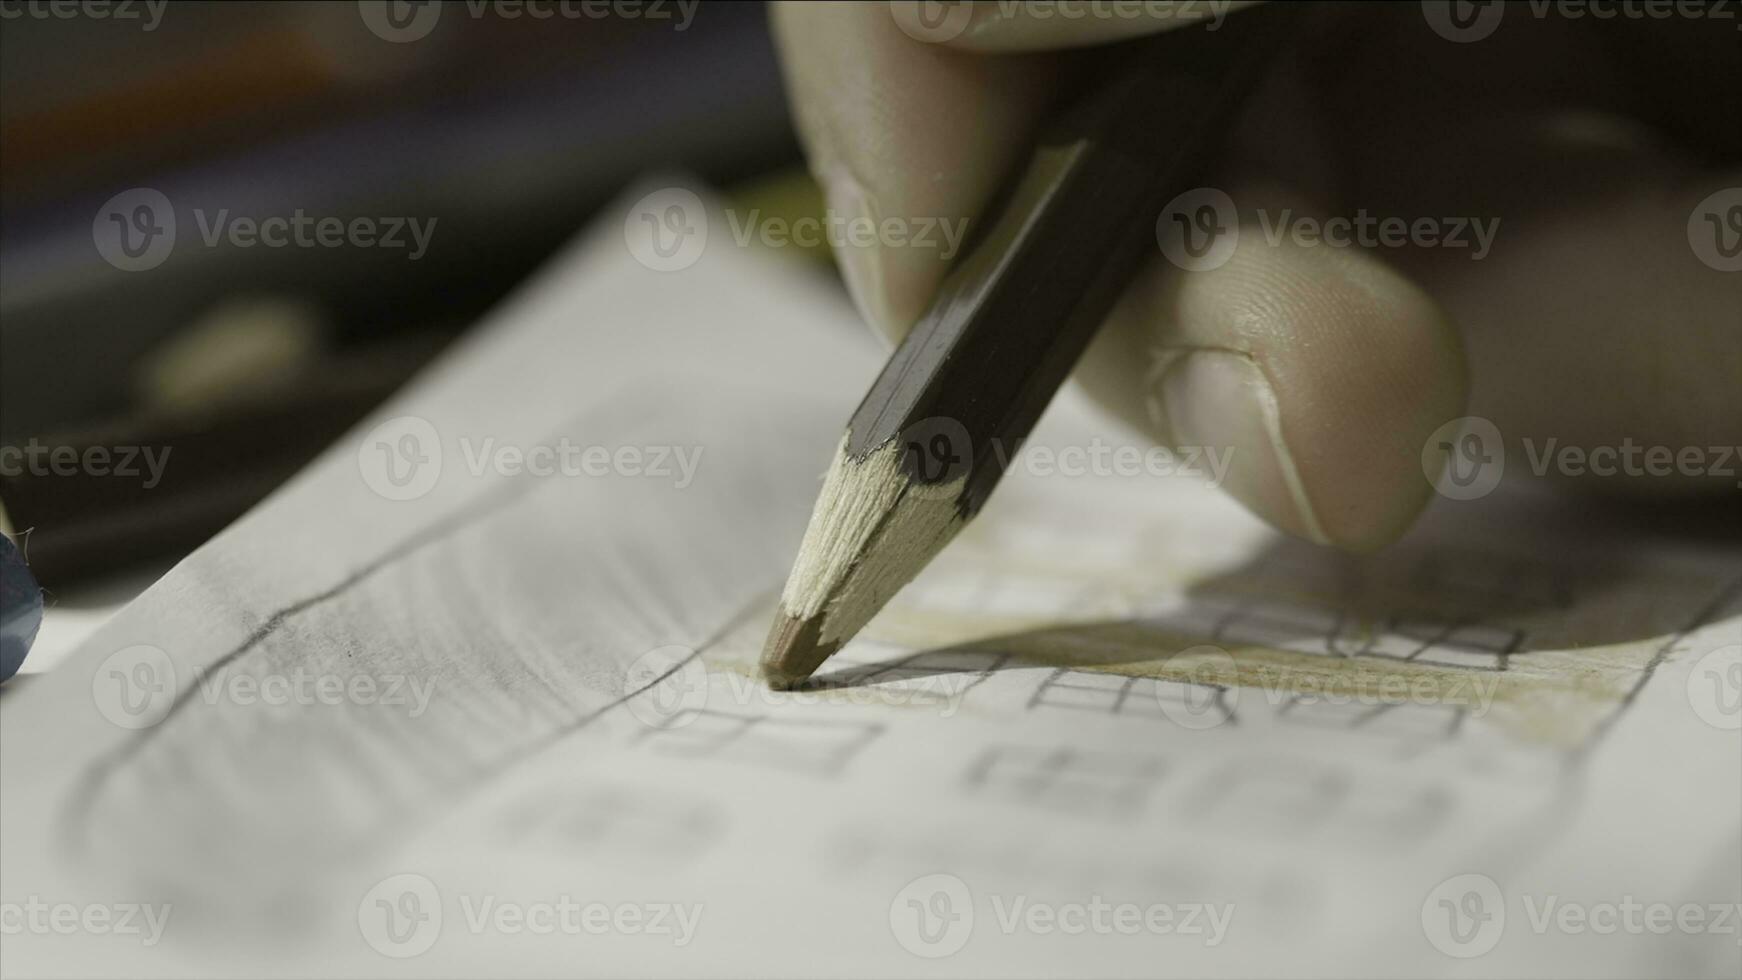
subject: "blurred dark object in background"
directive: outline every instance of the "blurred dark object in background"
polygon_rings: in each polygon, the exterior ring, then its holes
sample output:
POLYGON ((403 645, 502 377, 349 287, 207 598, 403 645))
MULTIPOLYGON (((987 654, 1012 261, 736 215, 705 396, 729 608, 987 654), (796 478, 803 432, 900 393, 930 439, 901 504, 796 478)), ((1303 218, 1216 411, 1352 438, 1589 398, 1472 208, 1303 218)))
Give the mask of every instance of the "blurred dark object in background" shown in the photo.
POLYGON ((0 683, 4 683, 18 672, 40 628, 43 616, 43 600, 41 591, 22 557, 10 539, 0 533, 0 683))
POLYGON ((596 208, 641 172, 676 168, 725 185, 798 160, 761 3, 642 4, 631 17, 597 5, 389 3, 134 3, 132 20, 9 11, 0 37, 0 412, 0 498, 18 529, 32 529, 32 568, 49 583, 188 548, 225 525, 369 411, 579 229, 596 208), (73 475, 44 474, 41 451, 57 448, 130 447, 171 450, 157 482, 76 464, 73 475), (232 234, 273 217, 283 221, 366 220, 381 243, 273 244, 232 234), (125 254, 104 253, 104 235, 117 236, 125 254), (404 247, 384 246, 393 227, 404 247))

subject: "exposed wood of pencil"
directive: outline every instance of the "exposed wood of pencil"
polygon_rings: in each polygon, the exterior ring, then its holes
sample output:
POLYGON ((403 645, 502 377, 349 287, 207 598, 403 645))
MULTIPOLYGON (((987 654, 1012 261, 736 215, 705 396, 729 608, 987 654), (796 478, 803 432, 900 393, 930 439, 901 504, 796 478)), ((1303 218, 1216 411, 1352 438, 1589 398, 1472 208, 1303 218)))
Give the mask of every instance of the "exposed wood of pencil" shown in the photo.
POLYGON ((1114 66, 1058 117, 961 264, 946 278, 933 305, 895 352, 852 418, 827 475, 763 654, 762 671, 773 686, 800 684, 853 635, 976 514, 1154 242, 1156 217, 1172 197, 1192 187, 1219 132, 1287 28, 1281 11, 1260 8, 1231 17, 1219 32, 1180 30, 1113 49, 1114 66))

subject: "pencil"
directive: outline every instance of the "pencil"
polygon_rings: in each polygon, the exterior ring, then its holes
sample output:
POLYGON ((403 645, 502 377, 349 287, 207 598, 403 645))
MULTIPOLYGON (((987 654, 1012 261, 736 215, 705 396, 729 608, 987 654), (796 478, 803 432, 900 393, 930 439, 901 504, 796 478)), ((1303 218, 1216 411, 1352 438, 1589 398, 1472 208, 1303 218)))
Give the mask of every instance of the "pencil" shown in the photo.
POLYGON ((771 687, 798 686, 850 639, 980 511, 1013 457, 1155 242, 1155 224, 1161 208, 1200 179, 1245 96, 1287 36, 1292 4, 1277 3, 1232 16, 1215 31, 1201 24, 1110 47, 1106 67, 1055 115, 964 258, 946 277, 933 304, 900 344, 851 419, 827 473, 762 655, 761 670, 771 687))

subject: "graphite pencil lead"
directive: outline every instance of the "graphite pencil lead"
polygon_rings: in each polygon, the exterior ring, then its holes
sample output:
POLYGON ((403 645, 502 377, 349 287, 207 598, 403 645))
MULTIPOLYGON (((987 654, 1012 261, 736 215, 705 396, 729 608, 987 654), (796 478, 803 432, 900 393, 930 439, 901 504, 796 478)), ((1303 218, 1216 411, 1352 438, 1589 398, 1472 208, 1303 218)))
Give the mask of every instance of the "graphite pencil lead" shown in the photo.
POLYGON ((957 505, 965 478, 942 484, 916 483, 902 466, 903 440, 893 439, 858 460, 847 454, 844 438, 822 487, 760 663, 765 676, 772 685, 790 687, 806 679, 830 655, 853 637, 955 534, 963 522, 957 505))

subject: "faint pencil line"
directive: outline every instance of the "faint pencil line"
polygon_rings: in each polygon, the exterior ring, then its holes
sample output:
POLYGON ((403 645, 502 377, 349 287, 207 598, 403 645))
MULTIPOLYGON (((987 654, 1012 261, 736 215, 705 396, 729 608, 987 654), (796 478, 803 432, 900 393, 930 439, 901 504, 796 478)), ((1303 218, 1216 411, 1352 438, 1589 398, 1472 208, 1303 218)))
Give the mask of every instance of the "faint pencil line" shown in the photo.
POLYGON ((1713 599, 1700 609, 1681 630, 1665 639, 1644 667, 1635 683, 1622 698, 1617 708, 1602 720, 1593 736, 1576 751, 1581 756, 1588 755, 1592 748, 1603 739, 1637 699, 1676 647, 1692 634, 1715 619, 1719 612, 1742 595, 1742 576, 1738 576, 1726 587, 1720 589, 1713 599))

